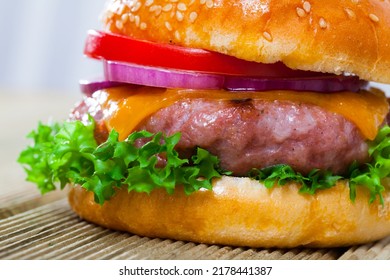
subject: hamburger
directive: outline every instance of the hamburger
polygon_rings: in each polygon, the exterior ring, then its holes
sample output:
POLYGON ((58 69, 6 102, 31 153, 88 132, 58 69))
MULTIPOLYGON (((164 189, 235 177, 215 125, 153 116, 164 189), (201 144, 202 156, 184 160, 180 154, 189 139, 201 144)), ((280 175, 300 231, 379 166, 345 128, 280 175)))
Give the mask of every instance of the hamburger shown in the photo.
POLYGON ((390 200, 389 187, 390 159, 390 129, 387 124, 389 107, 385 94, 371 86, 369 82, 390 83, 390 3, 386 1, 365 0, 347 1, 309 1, 178 0, 143 0, 125 1, 113 0, 107 2, 103 15, 104 30, 88 32, 84 53, 89 57, 101 60, 105 71, 102 80, 81 81, 82 99, 72 111, 68 120, 61 124, 40 125, 29 135, 35 142, 21 153, 19 160, 25 167, 28 180, 37 184, 42 193, 70 185, 69 200, 72 209, 83 219, 110 228, 144 236, 236 246, 292 248, 297 246, 318 247, 346 246, 378 240, 390 234, 390 200))

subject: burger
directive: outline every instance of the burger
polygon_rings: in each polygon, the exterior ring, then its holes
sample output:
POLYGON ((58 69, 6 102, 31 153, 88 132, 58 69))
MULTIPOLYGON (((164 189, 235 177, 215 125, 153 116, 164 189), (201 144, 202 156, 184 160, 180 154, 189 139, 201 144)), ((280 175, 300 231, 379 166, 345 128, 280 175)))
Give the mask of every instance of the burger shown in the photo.
POLYGON ((334 247, 365 243, 383 238, 390 234, 390 129, 388 123, 389 104, 384 93, 368 82, 390 83, 390 1, 368 0, 323 1, 229 0, 112 0, 107 2, 103 15, 104 29, 88 31, 84 52, 86 56, 101 61, 104 71, 102 79, 81 82, 82 98, 64 123, 42 124, 28 136, 35 141, 20 154, 19 161, 25 168, 28 180, 37 184, 42 193, 68 186, 70 207, 82 218, 105 227, 143 236, 235 246, 292 248, 297 246, 318 247, 334 247))

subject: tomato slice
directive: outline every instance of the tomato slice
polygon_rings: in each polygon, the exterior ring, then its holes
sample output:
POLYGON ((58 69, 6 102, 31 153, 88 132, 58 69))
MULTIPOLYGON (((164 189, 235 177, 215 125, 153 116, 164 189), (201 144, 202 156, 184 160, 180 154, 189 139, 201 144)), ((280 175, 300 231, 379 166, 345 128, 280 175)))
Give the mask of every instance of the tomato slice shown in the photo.
POLYGON ((292 70, 280 62, 272 64, 266 64, 247 61, 219 53, 195 48, 189 48, 167 44, 162 44, 140 40, 121 35, 93 30, 89 30, 87 37, 84 52, 89 57, 114 61, 127 62, 148 66, 155 66, 174 69, 229 75, 235 75, 260 77, 303 77, 318 76, 318 73, 308 71, 292 70))

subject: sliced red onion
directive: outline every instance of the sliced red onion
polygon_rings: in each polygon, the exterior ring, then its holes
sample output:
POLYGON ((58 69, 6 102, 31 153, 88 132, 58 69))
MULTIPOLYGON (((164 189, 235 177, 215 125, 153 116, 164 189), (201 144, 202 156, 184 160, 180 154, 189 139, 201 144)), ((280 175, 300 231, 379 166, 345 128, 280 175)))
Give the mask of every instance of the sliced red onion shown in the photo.
POLYGON ((104 61, 104 71, 106 79, 112 81, 143 85, 156 87, 173 88, 208 89, 219 89, 223 88, 224 76, 220 75, 200 73, 180 70, 173 70, 164 68, 160 68, 127 63, 104 61))
POLYGON ((99 79, 95 80, 80 80, 79 83, 81 92, 89 96, 93 94, 95 92, 102 89, 120 86, 125 85, 125 83, 123 83, 111 81, 104 79, 99 79))
POLYGON ((344 91, 349 91, 356 92, 365 87, 368 83, 360 79, 356 76, 338 76, 330 74, 316 77, 298 78, 263 78, 210 74, 179 70, 154 67, 127 63, 108 61, 104 61, 104 73, 107 80, 112 82, 133 84, 167 88, 206 89, 225 89, 231 91, 259 91, 282 90, 305 91, 310 91, 326 93, 344 91))
POLYGON ((368 84, 366 81, 361 80, 356 76, 324 76, 305 78, 293 78, 267 79, 232 76, 226 76, 224 86, 225 89, 232 91, 258 91, 281 90, 306 91, 310 91, 327 93, 345 91, 357 92, 368 84))

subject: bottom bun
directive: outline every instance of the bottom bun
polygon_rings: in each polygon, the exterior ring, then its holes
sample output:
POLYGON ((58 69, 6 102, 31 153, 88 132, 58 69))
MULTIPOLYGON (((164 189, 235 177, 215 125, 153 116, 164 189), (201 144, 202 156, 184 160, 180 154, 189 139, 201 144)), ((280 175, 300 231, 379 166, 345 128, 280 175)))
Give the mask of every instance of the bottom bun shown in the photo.
POLYGON ((298 193, 299 186, 295 184, 267 189, 257 181, 246 178, 230 177, 223 177, 214 181, 213 191, 202 190, 190 195, 185 195, 182 189, 178 188, 173 195, 168 195, 165 190, 160 189, 153 191, 149 194, 132 192, 128 193, 125 189, 118 190, 113 198, 101 205, 95 203, 93 194, 80 187, 72 187, 69 196, 69 202, 74 211, 84 219, 108 228, 125 231, 142 236, 165 238, 211 244, 216 244, 237 246, 290 248, 299 246, 316 247, 329 247, 344 246, 368 242, 380 239, 390 234, 390 194, 386 191, 383 206, 377 201, 369 205, 369 194, 358 187, 356 202, 350 202, 347 181, 340 181, 334 188, 318 191, 316 195, 304 195, 298 193))

